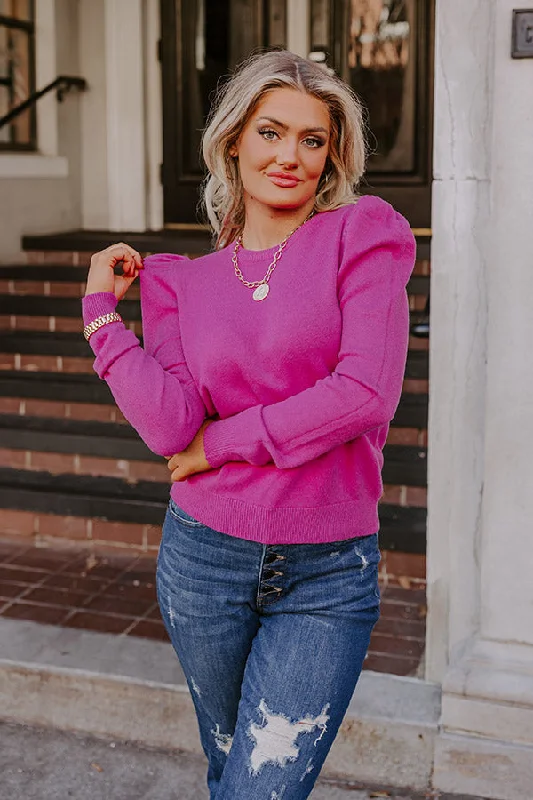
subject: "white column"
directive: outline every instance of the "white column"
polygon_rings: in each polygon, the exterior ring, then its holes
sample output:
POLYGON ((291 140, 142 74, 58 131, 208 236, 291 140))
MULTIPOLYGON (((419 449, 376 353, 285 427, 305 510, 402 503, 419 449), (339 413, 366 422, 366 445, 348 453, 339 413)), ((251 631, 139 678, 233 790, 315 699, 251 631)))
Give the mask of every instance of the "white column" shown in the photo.
POLYGON ((163 190, 160 174, 160 168, 163 158, 163 133, 162 124, 163 118, 161 80, 161 65, 157 56, 157 45, 161 34, 160 27, 160 21, 159 0, 145 0, 145 67, 146 161, 147 187, 147 228, 155 230, 162 228, 164 223, 163 212, 163 190))
POLYGON ((533 775, 533 503, 531 455, 533 447, 533 339, 531 235, 533 205, 533 61, 510 59, 512 0, 480 0, 466 5, 462 0, 437 0, 435 112, 435 169, 432 254, 431 389, 429 432, 428 627, 427 678, 442 682, 442 732, 436 746, 434 780, 438 788, 512 800, 531 796, 533 775))
POLYGON ((533 60, 513 60, 509 59, 509 24, 513 2, 498 3, 496 22, 497 67, 494 78, 494 103, 492 193, 492 213, 495 224, 492 229, 490 274, 488 299, 491 324, 488 332, 487 397, 487 418, 491 423, 487 431, 485 460, 484 519, 485 545, 481 564, 484 601, 481 619, 482 634, 489 640, 516 642, 533 648, 533 417, 533 246, 532 233, 533 211, 533 60))
POLYGON ((159 35, 159 14, 156 0, 80 0, 80 27, 79 36, 80 72, 90 85, 82 100, 82 212, 84 228, 123 231, 141 231, 162 225, 162 204, 159 174, 162 117, 159 67, 156 46, 159 35))
POLYGON ((106 62, 104 46, 105 38, 105 23, 104 0, 80 0, 79 9, 79 44, 80 74, 88 82, 88 90, 84 92, 81 101, 81 165, 82 177, 81 188, 82 224, 84 229, 109 229, 109 205, 107 171, 108 156, 107 137, 106 62))
POLYGON ((287 49, 305 58, 309 55, 310 48, 310 0, 287 0, 287 49))
MULTIPOLYGON (((55 0, 41 0, 35 5, 36 78, 36 89, 40 90, 55 79, 58 75, 57 64, 56 39, 55 0)), ((38 149, 41 154, 48 156, 58 156, 58 140, 57 99, 54 91, 42 97, 36 105, 38 140, 38 149)))
POLYGON ((428 542, 427 563, 428 597, 427 678, 441 683, 450 662, 465 649, 479 626, 479 546, 483 476, 486 333, 486 269, 490 176, 492 74, 490 68, 493 32, 493 0, 480 0, 467 6, 460 0, 438 0, 436 12, 434 175, 432 204, 431 317, 430 357, 431 386, 429 416, 430 443, 428 465, 428 542))
POLYGON ((144 106, 142 0, 105 0, 105 37, 108 165, 109 229, 114 230, 142 231, 146 229, 146 203, 144 106))

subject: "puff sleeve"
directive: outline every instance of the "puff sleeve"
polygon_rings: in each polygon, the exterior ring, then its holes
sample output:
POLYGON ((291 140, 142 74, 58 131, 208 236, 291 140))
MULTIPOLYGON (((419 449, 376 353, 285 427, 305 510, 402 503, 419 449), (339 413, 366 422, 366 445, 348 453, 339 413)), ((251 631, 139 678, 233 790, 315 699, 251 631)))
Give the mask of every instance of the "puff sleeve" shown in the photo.
POLYGON ((217 420, 208 426, 204 435, 206 458, 214 469, 228 461, 245 461, 254 465, 264 465, 272 461, 278 468, 293 468, 318 457, 336 447, 391 421, 400 399, 408 345, 409 313, 406 285, 413 268, 415 257, 415 242, 407 221, 389 205, 378 198, 365 198, 366 202, 353 206, 343 232, 339 258, 337 292, 342 318, 342 333, 337 365, 332 373, 305 390, 274 404, 256 405, 225 419, 217 420))

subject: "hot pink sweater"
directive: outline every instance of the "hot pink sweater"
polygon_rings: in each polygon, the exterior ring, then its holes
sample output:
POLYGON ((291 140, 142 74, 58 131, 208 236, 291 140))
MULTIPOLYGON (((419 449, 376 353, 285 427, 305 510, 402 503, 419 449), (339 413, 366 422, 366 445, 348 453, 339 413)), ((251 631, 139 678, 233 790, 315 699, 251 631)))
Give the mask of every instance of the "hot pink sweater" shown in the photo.
MULTIPOLYGON (((354 205, 316 215, 292 235, 271 278, 269 296, 259 303, 233 273, 232 246, 193 260, 165 253, 148 257, 140 277, 144 346, 121 322, 105 325, 89 339, 95 354, 94 370, 108 383, 118 406, 152 451, 168 457, 186 448, 206 417, 218 417, 205 431, 205 451, 211 470, 172 484, 171 494, 178 505, 201 522, 223 533, 268 544, 326 542, 375 533, 379 528, 377 507, 381 492, 382 449, 400 397, 408 343, 408 304, 405 288, 414 264, 415 244, 407 221, 382 199, 365 196, 354 205)), ((277 247, 262 251, 239 250, 239 266, 248 282, 262 279, 277 247)), ((113 293, 96 293, 83 298, 84 324, 116 308, 113 293)))

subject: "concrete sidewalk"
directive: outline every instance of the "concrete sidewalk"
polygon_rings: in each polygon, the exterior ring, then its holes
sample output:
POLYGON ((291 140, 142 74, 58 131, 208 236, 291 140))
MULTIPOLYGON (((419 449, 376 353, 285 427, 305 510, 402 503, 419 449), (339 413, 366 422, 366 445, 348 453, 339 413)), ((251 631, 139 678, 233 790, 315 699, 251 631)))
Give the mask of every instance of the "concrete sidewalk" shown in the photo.
MULTIPOLYGON (((112 738, 142 746, 203 756, 192 702, 181 668, 170 644, 134 637, 113 635, 0 618, 0 720, 112 738)), ((378 784, 392 783, 421 790, 430 784, 435 737, 437 733, 440 704, 439 688, 414 679, 364 671, 345 719, 324 766, 327 777, 378 784)))
MULTIPOLYGON (((78 800, 207 800, 205 768, 192 701, 176 656, 168 643, 40 624, 22 620, 0 619, 0 720, 4 722, 0 738, 0 800, 62 800, 69 797, 78 800)), ((440 710, 440 688, 416 679, 364 671, 339 733, 328 756, 313 796, 317 800, 366 800, 373 797, 443 798, 447 795, 425 791, 432 783, 433 757, 440 710), (385 789, 365 791, 362 785, 387 786, 408 787, 387 793, 385 789)), ((484 788, 473 792, 496 796, 484 788)), ((460 791, 457 786, 446 786, 447 791, 460 791)), ((506 794, 507 800, 519 800, 506 794)))
MULTIPOLYGON (((172 753, 144 748, 120 742, 101 740, 83 735, 5 723, 0 725, 0 800, 124 800, 209 800, 205 780, 206 766, 203 757, 187 753, 172 753)), ((405 800, 419 800, 438 798, 451 800, 451 796, 432 793, 413 794, 405 790, 363 789, 352 784, 320 778, 312 794, 313 800, 369 800, 373 798, 401 798, 405 800)), ((267 800, 267 798, 250 798, 250 800, 267 800)))

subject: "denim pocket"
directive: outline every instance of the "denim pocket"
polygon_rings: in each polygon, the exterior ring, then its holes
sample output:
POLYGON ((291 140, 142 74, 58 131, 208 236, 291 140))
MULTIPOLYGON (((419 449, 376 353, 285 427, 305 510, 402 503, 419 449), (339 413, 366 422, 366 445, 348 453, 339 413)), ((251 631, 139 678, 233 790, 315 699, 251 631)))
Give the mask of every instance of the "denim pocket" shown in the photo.
POLYGON ((193 528, 200 527, 204 527, 204 525, 178 506, 173 499, 170 499, 168 509, 171 516, 180 523, 185 526, 193 528))

